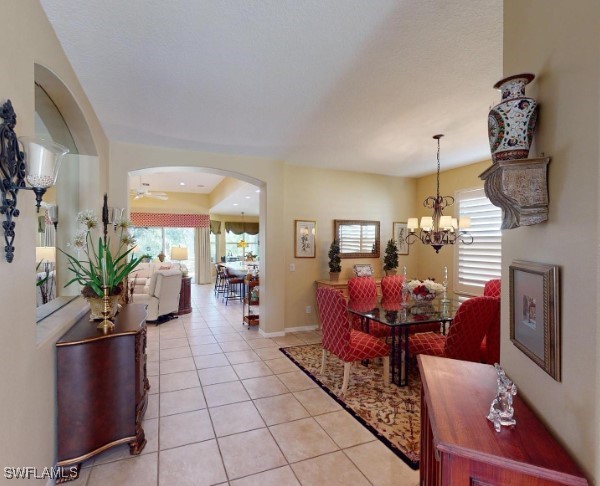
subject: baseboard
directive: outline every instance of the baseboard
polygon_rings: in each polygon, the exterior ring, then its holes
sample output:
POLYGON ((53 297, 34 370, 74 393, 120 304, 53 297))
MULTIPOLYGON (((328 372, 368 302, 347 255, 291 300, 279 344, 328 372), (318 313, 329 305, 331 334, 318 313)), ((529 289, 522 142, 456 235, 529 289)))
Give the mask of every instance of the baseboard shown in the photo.
POLYGON ((272 332, 266 332, 259 328, 259 332, 264 338, 284 337, 287 333, 298 332, 313 331, 318 329, 318 325, 314 324, 314 325, 301 326, 297 327, 285 328, 284 331, 272 332))
POLYGON ((313 324, 313 325, 302 326, 287 328, 285 328, 285 332, 302 332, 313 331, 319 328, 317 324, 313 324))

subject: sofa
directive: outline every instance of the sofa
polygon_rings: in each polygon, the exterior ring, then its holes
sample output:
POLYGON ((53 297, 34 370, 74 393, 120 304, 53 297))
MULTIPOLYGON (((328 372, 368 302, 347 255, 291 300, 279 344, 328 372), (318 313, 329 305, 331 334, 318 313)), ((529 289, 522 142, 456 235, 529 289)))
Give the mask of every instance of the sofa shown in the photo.
MULTIPOLYGON (((133 291, 131 295, 131 302, 137 303, 147 304, 147 321, 151 322, 168 320, 168 318, 177 313, 179 309, 179 302, 181 287, 182 273, 177 265, 172 265, 168 268, 164 265, 156 267, 143 268, 133 272, 129 278, 129 284, 133 291), (150 277, 145 275, 151 271, 150 277)), ((141 264, 144 265, 153 265, 151 264, 141 264)))

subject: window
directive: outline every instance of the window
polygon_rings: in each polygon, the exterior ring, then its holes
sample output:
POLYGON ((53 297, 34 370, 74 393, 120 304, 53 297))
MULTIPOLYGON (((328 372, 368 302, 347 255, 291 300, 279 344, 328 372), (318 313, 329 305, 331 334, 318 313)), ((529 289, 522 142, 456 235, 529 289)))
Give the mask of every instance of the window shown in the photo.
POLYGON ((226 234, 226 249, 227 261, 242 260, 244 255, 250 253, 258 256, 259 250, 258 239, 259 235, 250 235, 246 233, 238 235, 228 231, 226 234), (246 243, 245 249, 237 244, 243 239, 246 243))
POLYGON ((193 278, 195 266, 194 228, 148 227, 133 227, 132 232, 137 241, 137 246, 136 255, 143 254, 149 255, 151 259, 155 259, 162 251, 170 260, 171 248, 175 246, 180 246, 187 247, 188 251, 188 260, 180 262, 188 268, 188 276, 193 278))
POLYGON ((487 281, 501 276, 501 209, 491 204, 483 189, 458 191, 456 195, 457 211, 459 217, 468 216, 472 223, 468 230, 475 240, 470 245, 458 244, 455 248, 455 269, 454 288, 456 292, 474 295, 481 295, 484 286, 487 281))
POLYGON ((210 235, 210 245, 211 263, 216 263, 217 259, 218 240, 217 235, 211 232, 210 235))

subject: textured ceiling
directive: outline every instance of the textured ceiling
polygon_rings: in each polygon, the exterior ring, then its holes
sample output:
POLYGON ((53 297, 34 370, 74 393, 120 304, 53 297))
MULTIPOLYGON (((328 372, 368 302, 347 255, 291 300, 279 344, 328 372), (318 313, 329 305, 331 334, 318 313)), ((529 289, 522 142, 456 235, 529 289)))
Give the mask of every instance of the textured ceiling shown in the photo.
POLYGON ((487 111, 499 98, 491 86, 502 77, 502 0, 292 0, 127 0, 40 0, 110 140, 225 153, 255 155, 278 158, 294 164, 394 175, 415 176, 435 171, 435 143, 431 137, 438 132, 447 135, 442 141, 442 169, 490 158, 487 137, 487 111))

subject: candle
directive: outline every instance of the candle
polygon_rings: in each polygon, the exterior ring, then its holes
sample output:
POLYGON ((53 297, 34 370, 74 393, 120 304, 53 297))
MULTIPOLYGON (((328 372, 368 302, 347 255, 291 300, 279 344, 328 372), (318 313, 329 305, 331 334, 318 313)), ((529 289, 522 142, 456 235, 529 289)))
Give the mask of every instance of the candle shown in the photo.
POLYGON ((104 258, 101 263, 102 270, 103 284, 104 287, 107 287, 107 278, 106 261, 104 258))
POLYGON ((444 281, 447 281, 448 279, 448 270, 446 265, 444 268, 444 281))
POLYGON ((403 276, 404 280, 406 280, 407 272, 406 266, 403 266, 403 276))

